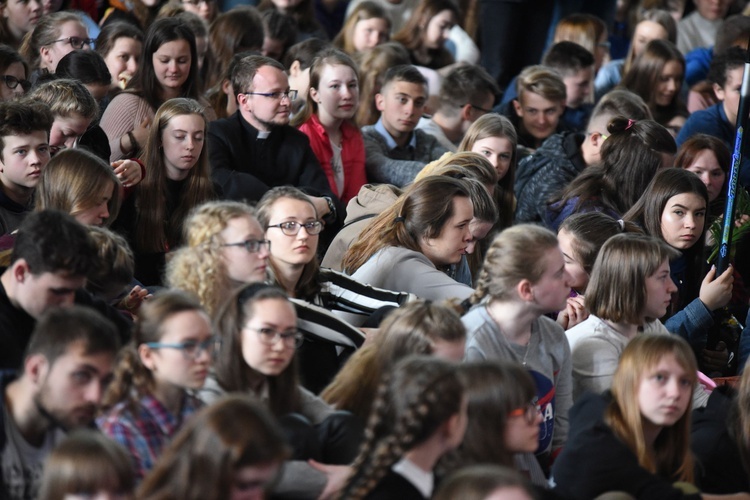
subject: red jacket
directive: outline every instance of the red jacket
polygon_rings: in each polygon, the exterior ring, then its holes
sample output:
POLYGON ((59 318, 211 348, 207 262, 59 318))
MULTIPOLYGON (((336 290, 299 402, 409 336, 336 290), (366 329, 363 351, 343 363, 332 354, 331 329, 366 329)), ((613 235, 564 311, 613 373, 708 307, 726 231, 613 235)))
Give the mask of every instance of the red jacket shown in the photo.
POLYGON ((345 206, 351 198, 356 196, 363 185, 367 183, 365 171, 365 152, 363 138, 359 129, 349 122, 342 122, 342 150, 341 154, 344 173, 344 185, 343 192, 339 192, 335 183, 333 170, 331 164, 333 153, 329 138, 327 133, 316 115, 312 114, 309 120, 302 124, 298 129, 308 136, 312 150, 319 161, 327 177, 331 190, 337 195, 345 206))

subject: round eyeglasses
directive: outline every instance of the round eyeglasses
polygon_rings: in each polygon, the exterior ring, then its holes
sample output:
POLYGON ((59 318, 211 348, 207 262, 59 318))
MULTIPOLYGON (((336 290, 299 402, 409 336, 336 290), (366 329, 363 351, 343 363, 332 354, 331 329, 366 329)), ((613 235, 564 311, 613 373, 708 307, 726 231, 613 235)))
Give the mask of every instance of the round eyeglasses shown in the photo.
POLYGON ((2 75, 2 78, 6 86, 10 89, 16 89, 18 86, 20 84, 24 92, 28 92, 31 88, 32 85, 30 81, 23 79, 19 79, 14 76, 10 75, 2 75))
POLYGON ((270 252, 271 241, 267 240, 253 240, 249 239, 244 241, 235 243, 230 243, 222 244, 221 247, 243 247, 250 253, 257 253, 263 251, 270 252))
POLYGON ((167 348, 180 350, 185 358, 191 360, 196 360, 204 350, 210 357, 213 353, 219 341, 217 336, 212 336, 202 341, 192 340, 188 340, 176 343, 169 343, 153 342, 145 343, 146 346, 152 349, 160 349, 167 348))
POLYGON ((246 329, 256 332, 261 343, 270 346, 275 345, 280 338, 286 348, 298 348, 304 343, 304 335, 295 329, 279 332, 270 328, 257 328, 246 326, 246 329))
POLYGON ((267 226, 267 228, 277 228, 281 229, 282 233, 289 236, 297 235, 303 226, 309 235, 316 235, 322 232, 323 228, 322 222, 318 221, 313 221, 304 223, 300 223, 295 221, 288 221, 277 224, 267 226))

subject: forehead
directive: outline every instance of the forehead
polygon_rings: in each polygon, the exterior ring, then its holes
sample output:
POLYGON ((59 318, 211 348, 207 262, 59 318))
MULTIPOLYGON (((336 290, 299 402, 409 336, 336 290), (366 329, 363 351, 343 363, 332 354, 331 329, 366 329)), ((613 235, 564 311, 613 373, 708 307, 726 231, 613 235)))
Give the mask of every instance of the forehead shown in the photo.
POLYGON ((75 132, 79 135, 84 133, 90 124, 92 120, 88 119, 77 113, 73 113, 68 117, 56 116, 54 122, 53 126, 57 126, 59 128, 75 132))
POLYGON ((683 66, 680 62, 675 60, 671 60, 666 63, 663 68, 662 74, 668 74, 666 73, 675 74, 681 74, 683 71, 683 66))
POLYGON ((115 50, 120 51, 131 51, 140 52, 141 42, 134 38, 129 37, 125 36, 122 36, 115 39, 111 51, 115 50))
POLYGON ((154 56, 163 56, 179 57, 191 54, 190 53, 190 45, 187 40, 180 39, 167 42, 163 44, 154 52, 154 56))
POLYGON ((445 9, 439 12, 432 18, 432 22, 438 23, 439 22, 452 22, 455 16, 452 10, 445 9))
POLYGON ((285 90, 289 86, 287 77, 285 73, 276 67, 266 65, 259 68, 256 73, 253 79, 253 85, 256 91, 275 90, 285 90))
POLYGON ((666 39, 668 35, 666 29, 659 24, 653 21, 648 20, 644 20, 636 26, 636 36, 642 36, 654 39, 666 39))
POLYGON ((413 98, 426 97, 426 85, 397 80, 387 83, 384 89, 384 93, 388 95, 404 94, 413 98))
POLYGON ((165 128, 165 131, 178 130, 192 132, 205 130, 205 122, 201 116, 197 114, 180 114, 182 115, 177 115, 170 119, 165 128))
POLYGON ((62 37, 72 36, 76 36, 87 37, 87 31, 85 27, 80 23, 76 21, 70 21, 63 23, 60 27, 60 33, 62 37))
POLYGON ((320 77, 321 81, 338 80, 342 80, 346 81, 356 79, 356 75, 353 69, 347 65, 341 64, 325 64, 322 69, 320 77))
POLYGON ((703 209, 706 207, 706 202, 702 197, 695 193, 682 193, 671 197, 667 202, 666 209, 677 204, 692 210, 703 209))
POLYGON ((285 328, 296 326, 297 318, 295 308, 288 300, 280 298, 268 298, 257 300, 252 302, 252 306, 249 311, 252 316, 251 321, 258 323, 270 323, 275 325, 279 325, 285 328))
POLYGON ((242 237, 249 235, 261 235, 262 231, 259 223, 255 219, 248 216, 239 216, 233 218, 228 221, 226 226, 221 233, 226 236, 235 235, 242 237))
POLYGON ((713 150, 709 149, 704 149, 697 152, 693 161, 688 168, 695 167, 721 168, 719 164, 718 160, 713 150))
POLYGON ((741 66, 740 66, 726 70, 726 86, 729 87, 735 86, 740 84, 742 80, 743 76, 744 68, 741 66))
POLYGON ((81 340, 70 344, 65 350, 54 362, 51 369, 69 370, 84 366, 90 367, 97 371, 100 375, 108 375, 112 370, 114 361, 115 353, 104 351, 93 353, 86 353, 87 345, 81 340))
POLYGON ((36 275, 32 273, 35 278, 36 283, 41 287, 54 288, 62 288, 77 289, 83 286, 86 278, 83 276, 78 276, 62 271, 58 271, 56 272, 46 272, 36 275))
POLYGON ((4 148, 9 150, 21 146, 33 146, 47 143, 48 139, 46 131, 41 130, 39 131, 33 131, 28 134, 22 134, 5 136, 2 138, 4 142, 4 148))
POLYGON ((315 210, 312 204, 309 202, 293 198, 284 197, 275 201, 271 206, 271 215, 276 217, 293 218, 297 217, 302 218, 315 218, 315 210))
POLYGON ((560 105, 560 102, 552 101, 535 92, 521 90, 519 99, 522 106, 538 109, 547 109, 556 107, 560 105))

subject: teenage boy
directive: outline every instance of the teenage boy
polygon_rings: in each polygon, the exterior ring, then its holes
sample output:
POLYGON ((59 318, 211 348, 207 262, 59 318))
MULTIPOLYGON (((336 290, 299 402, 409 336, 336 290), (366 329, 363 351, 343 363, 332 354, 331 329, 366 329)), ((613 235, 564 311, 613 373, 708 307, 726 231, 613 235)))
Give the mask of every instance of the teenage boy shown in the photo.
POLYGON ((416 128, 425 106, 428 96, 426 79, 418 69, 411 65, 400 65, 391 68, 386 72, 381 91, 375 95, 376 108, 382 113, 375 125, 362 127, 366 153, 366 168, 368 180, 374 183, 386 183, 401 187, 413 181, 416 176, 427 163, 438 159, 448 150, 440 144, 436 138, 416 128))
POLYGON ((651 117, 647 106, 643 99, 628 90, 613 90, 604 96, 594 110, 585 133, 565 132, 551 136, 530 156, 523 159, 518 166, 514 187, 517 198, 517 205, 515 216, 515 223, 543 222, 549 198, 562 189, 587 167, 600 161, 600 150, 608 134, 607 127, 610 120, 618 115, 638 120, 646 119, 651 117))
POLYGON ((34 331, 19 372, 1 372, 0 387, 3 397, 0 401, 0 451, 4 491, 0 491, 1 498, 28 499, 37 498, 45 458, 69 430, 91 426, 104 392, 111 378, 115 357, 120 345, 116 329, 113 324, 90 309, 79 307, 66 309, 54 309, 41 318, 34 331))
POLYGON ((416 128, 434 136, 446 149, 455 152, 464 135, 472 123, 485 114, 491 111, 496 97, 500 92, 496 82, 482 67, 474 65, 463 65, 455 68, 446 75, 441 85, 439 96, 439 107, 432 117, 422 117, 416 128))
MULTIPOLYGON (((714 136, 722 140, 726 144, 730 151, 734 150, 736 126, 745 57, 745 50, 738 47, 731 47, 714 58, 709 69, 708 79, 713 85, 714 94, 720 102, 706 109, 694 112, 687 120, 676 139, 678 148, 688 139, 695 134, 702 133, 714 136)), ((750 188, 750 147, 746 147, 742 154, 742 167, 739 174, 739 181, 742 186, 750 188)))
POLYGON ((2 235, 16 230, 26 215, 32 208, 33 193, 41 177, 41 172, 50 160, 49 143, 49 134, 53 121, 52 113, 45 105, 29 101, 5 101, 0 104, 0 230, 2 235))

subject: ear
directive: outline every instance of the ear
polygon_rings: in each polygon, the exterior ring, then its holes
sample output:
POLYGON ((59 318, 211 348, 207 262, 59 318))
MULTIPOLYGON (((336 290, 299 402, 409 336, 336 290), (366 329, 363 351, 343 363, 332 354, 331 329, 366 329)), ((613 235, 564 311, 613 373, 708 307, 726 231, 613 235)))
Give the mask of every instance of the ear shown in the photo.
POLYGON ((250 106, 248 104, 249 98, 250 97, 245 94, 236 94, 237 104, 238 102, 238 107, 246 109, 250 106))
POLYGON ((234 94, 232 85, 230 80, 228 79, 224 79, 221 85, 221 89, 224 94, 228 96, 232 96, 234 94))
POLYGON ((308 92, 308 93, 313 101, 314 102, 318 103, 319 101, 317 100, 318 94, 318 90, 313 87, 309 87, 308 92))
POLYGON ((725 93, 723 88, 716 83, 713 84, 713 89, 714 93, 719 101, 723 101, 725 98, 725 93))
POLYGON ((461 109, 460 113, 462 121, 469 121, 471 120, 471 116, 472 108, 471 104, 465 104, 461 109))
POLYGON ((28 377, 32 384, 37 385, 45 379, 49 370, 49 364, 47 359, 42 353, 37 353, 29 356, 24 360, 24 375, 28 377))
POLYGON ((42 46, 39 50, 40 55, 40 59, 47 63, 51 63, 50 48, 49 46, 42 46))
POLYGON ((512 101, 514 109, 516 113, 519 117, 523 117, 522 107, 518 99, 513 99, 512 101))
POLYGON ((523 279, 518 283, 516 287, 518 295, 522 300, 526 302, 530 302, 534 300, 533 284, 527 279, 523 279))
POLYGON ((23 283, 29 277, 31 273, 28 265, 24 258, 20 258, 13 264, 12 271, 12 275, 15 279, 17 283, 23 283))
POLYGON ((384 109, 385 96, 381 93, 377 93, 375 96, 375 101, 376 107, 381 113, 384 109))
POLYGON ((292 62, 292 63, 289 70, 289 76, 293 77, 297 77, 302 72, 301 65, 299 60, 296 60, 292 62))
POLYGON ((589 140, 592 146, 596 147, 597 148, 601 147, 602 141, 601 142, 602 136, 603 135, 598 132, 592 132, 589 136, 589 140))
POLYGON ((140 360, 145 367, 151 371, 155 371, 154 354, 154 350, 144 344, 140 344, 137 349, 140 360))

